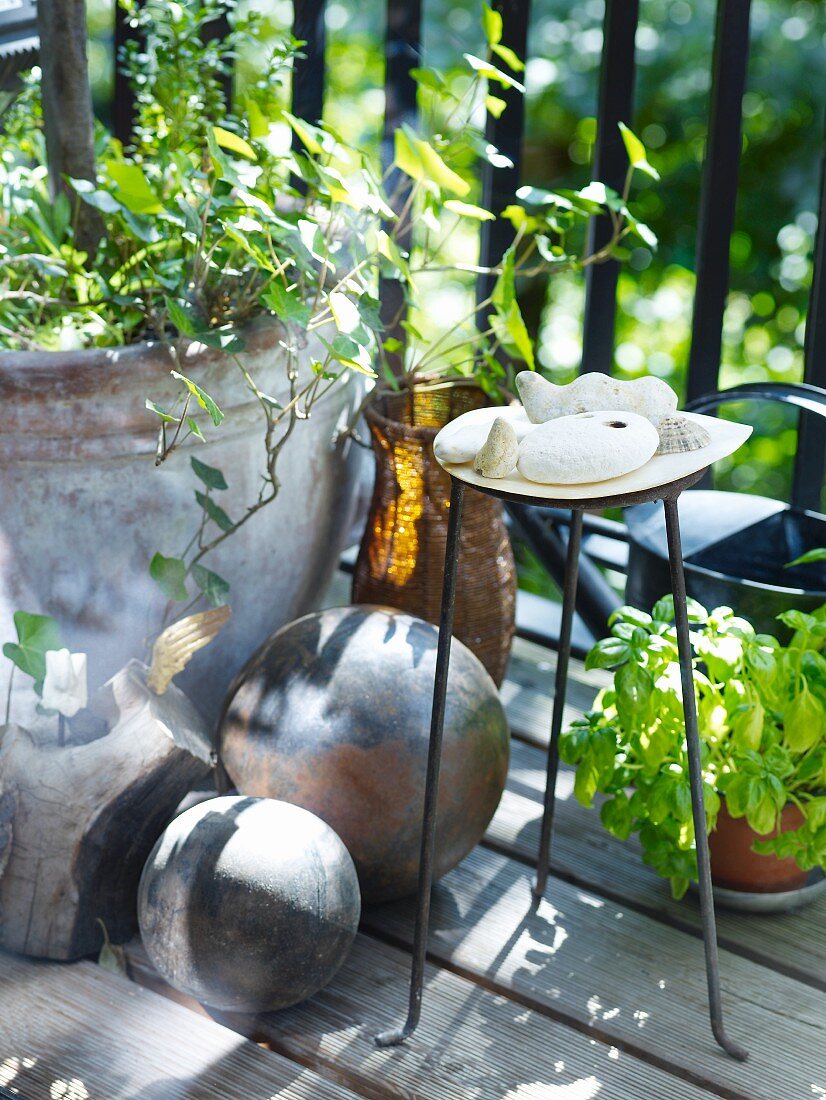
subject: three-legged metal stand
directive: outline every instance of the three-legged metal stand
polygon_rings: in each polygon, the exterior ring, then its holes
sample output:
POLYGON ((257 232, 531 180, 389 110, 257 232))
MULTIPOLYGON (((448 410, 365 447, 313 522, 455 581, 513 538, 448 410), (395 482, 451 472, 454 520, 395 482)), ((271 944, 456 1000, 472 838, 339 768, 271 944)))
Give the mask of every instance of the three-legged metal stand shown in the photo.
MULTIPOLYGON (((664 505, 681 675, 693 816, 695 830, 701 912, 712 1032, 719 1045, 735 1059, 746 1060, 747 1052, 727 1036, 723 1026, 716 930, 704 805, 700 747, 693 681, 691 648, 677 504, 680 491, 702 478, 703 470, 689 477, 639 493, 598 499, 556 501, 513 496, 487 487, 473 486, 491 495, 546 507, 569 507, 572 514, 569 538, 544 805, 534 895, 536 901, 544 895, 547 882, 559 760, 558 745, 564 711, 584 511, 662 499, 664 505)), ((420 1019, 429 919, 438 790, 446 694, 465 483, 451 474, 451 496, 424 805, 418 889, 418 902, 407 1021, 402 1027, 377 1035, 376 1042, 381 1046, 396 1045, 413 1033, 420 1019)))

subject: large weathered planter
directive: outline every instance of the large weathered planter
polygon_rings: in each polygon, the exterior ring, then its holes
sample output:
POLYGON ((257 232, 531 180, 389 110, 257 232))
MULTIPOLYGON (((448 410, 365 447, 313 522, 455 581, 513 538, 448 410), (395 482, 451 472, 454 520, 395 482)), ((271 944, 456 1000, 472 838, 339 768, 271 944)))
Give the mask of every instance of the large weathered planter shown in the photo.
MULTIPOLYGON (((199 485, 190 468, 191 453, 223 470, 230 488, 221 494, 221 504, 234 519, 257 497, 263 465, 262 412, 247 390, 237 365, 222 353, 191 344, 181 351, 182 371, 197 380, 220 404, 227 418, 217 430, 199 414, 208 443, 182 447, 158 469, 154 465, 158 419, 143 407, 146 397, 168 406, 180 391, 168 372, 177 366, 169 349, 159 344, 63 352, 0 352, 0 642, 15 637, 11 617, 16 608, 51 614, 60 621, 66 645, 89 655, 90 686, 101 684, 132 657, 145 657, 144 639, 159 626, 166 601, 147 574, 151 554, 179 555, 198 525, 194 491, 199 485)), ((348 377, 314 407, 310 419, 297 425, 279 460, 279 498, 230 538, 205 562, 230 582, 233 617, 219 638, 200 654, 181 678, 182 687, 207 715, 214 714, 230 679, 247 658, 278 626, 314 608, 331 574, 350 524, 360 449, 333 441, 360 395, 358 383, 348 377)), ((248 334, 246 356, 261 389, 280 400, 287 392, 280 327, 264 322, 248 334)), ((28 722, 27 701, 22 692, 12 711, 15 722, 28 722)), ((4 695, 9 669, 0 669, 0 695, 4 695)))

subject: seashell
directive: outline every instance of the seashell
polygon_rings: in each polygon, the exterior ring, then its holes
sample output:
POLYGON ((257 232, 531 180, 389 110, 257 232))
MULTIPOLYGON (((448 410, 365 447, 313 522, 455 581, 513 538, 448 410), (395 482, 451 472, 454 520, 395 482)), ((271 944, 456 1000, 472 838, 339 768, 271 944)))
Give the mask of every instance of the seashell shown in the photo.
POLYGON ((556 418, 534 429, 519 445, 518 471, 528 480, 543 484, 580 484, 605 481, 630 472, 644 465, 656 452, 659 442, 658 432, 646 417, 626 410, 609 410, 588 412, 556 418))
POLYGON ((519 454, 519 441, 514 426, 503 417, 497 417, 492 424, 487 439, 476 455, 474 461, 474 471, 484 477, 497 479, 505 477, 515 468, 519 454))
POLYGON ((623 381, 599 372, 591 372, 581 375, 568 385, 558 387, 533 371, 522 371, 516 377, 517 388, 529 419, 536 425, 559 417, 588 411, 613 410, 632 412, 645 417, 656 426, 662 419, 674 413, 677 405, 677 395, 665 382, 653 376, 623 381))
POLYGON ((711 443, 711 435, 704 426, 684 416, 678 415, 673 415, 665 418, 659 423, 658 431, 660 443, 656 453, 662 455, 666 454, 690 452, 701 449, 711 443))

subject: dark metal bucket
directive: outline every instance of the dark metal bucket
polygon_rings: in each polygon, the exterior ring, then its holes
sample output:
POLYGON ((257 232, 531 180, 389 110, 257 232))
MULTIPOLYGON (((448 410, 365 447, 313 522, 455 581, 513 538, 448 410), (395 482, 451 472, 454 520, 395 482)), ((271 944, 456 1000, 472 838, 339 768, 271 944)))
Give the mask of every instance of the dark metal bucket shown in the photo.
MULTIPOLYGON (((799 509, 765 497, 700 489, 683 493, 679 506, 688 594, 708 608, 726 604, 751 621, 757 631, 787 639, 790 632, 775 619, 779 613, 794 608, 808 612, 826 602, 826 561, 786 568, 787 564, 809 550, 826 546, 826 515, 799 509)), ((649 609, 669 588, 668 554, 662 510, 658 505, 644 504, 625 511, 629 535, 629 551, 626 602, 649 609)), ((826 415, 826 392, 811 386, 759 386, 748 386, 698 399, 689 408, 702 412, 726 401, 764 399, 794 404, 808 411, 826 415)))

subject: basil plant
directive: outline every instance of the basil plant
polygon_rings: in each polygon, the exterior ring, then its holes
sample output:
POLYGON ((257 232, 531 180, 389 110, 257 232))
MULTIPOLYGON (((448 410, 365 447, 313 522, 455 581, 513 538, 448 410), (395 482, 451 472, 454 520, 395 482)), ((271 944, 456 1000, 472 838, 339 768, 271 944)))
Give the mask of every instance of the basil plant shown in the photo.
MULTIPOLYGON (((695 655, 693 673, 699 720, 707 831, 713 830, 723 797, 731 817, 744 818, 757 835, 754 851, 794 858, 803 870, 826 864, 826 604, 812 615, 793 610, 778 617, 794 632, 787 646, 771 635, 757 634, 749 623, 725 606, 708 612, 695 601, 688 601, 695 655), (780 814, 789 802, 800 808, 805 822, 795 831, 779 832, 780 814)), ((645 862, 670 881, 673 895, 679 899, 696 876, 696 857, 673 598, 660 599, 650 613, 624 605, 612 615, 610 636, 598 642, 588 655, 586 668, 614 669, 612 686, 599 693, 593 709, 562 734, 560 757, 576 768, 575 797, 587 807, 601 793, 600 819, 609 832, 622 839, 638 832, 645 862)))

